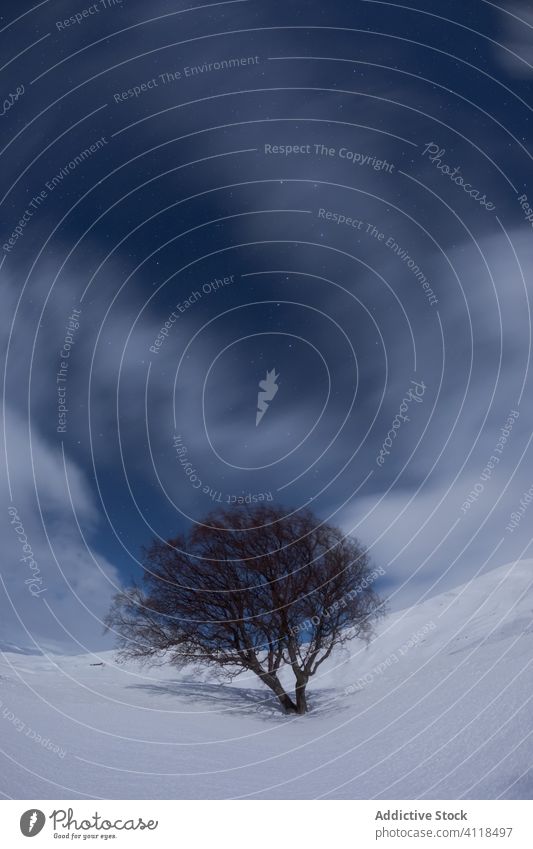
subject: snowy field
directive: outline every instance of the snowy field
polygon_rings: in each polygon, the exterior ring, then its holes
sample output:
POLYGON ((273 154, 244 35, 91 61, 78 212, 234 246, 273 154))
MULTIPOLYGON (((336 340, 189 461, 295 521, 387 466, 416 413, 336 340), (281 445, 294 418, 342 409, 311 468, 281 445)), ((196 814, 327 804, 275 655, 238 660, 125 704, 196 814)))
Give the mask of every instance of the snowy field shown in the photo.
POLYGON ((304 717, 284 717, 258 681, 241 675, 231 686, 166 667, 151 669, 115 665, 113 653, 64 657, 31 655, 6 644, 0 662, 0 744, 3 754, 0 790, 7 798, 171 798, 194 799, 236 798, 505 798, 530 799, 533 793, 532 691, 533 627, 533 559, 499 568, 463 586, 386 618, 370 647, 353 643, 350 652, 338 653, 309 687, 311 713, 304 717))

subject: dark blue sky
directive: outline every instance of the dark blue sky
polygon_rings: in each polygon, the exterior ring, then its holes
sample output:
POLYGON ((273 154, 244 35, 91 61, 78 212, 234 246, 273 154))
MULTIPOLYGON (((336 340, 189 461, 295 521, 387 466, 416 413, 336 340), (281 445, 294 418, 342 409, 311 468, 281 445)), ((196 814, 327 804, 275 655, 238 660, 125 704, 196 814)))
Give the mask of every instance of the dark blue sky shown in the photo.
POLYGON ((140 546, 189 527, 217 506, 262 498, 293 509, 305 505, 359 536, 386 572, 383 588, 398 607, 528 553, 530 518, 519 502, 533 483, 531 458, 530 311, 533 203, 531 141, 532 18, 526 4, 460 3, 310 2, 142 3, 3 3, 0 30, 2 48, 1 183, 1 330, 6 358, 4 397, 6 450, 2 637, 76 648, 96 645, 113 588, 138 573, 140 546), (259 382, 275 368, 278 391, 256 427, 259 382), (20 561, 17 534, 6 508, 15 504, 36 564, 20 561), (34 599, 28 586, 47 587, 34 599))

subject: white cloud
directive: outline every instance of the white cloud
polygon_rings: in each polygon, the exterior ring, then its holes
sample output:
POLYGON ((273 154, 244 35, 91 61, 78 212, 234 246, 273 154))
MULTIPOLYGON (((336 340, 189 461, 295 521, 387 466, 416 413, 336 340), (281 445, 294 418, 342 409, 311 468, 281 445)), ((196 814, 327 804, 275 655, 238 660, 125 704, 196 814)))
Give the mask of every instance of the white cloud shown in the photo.
MULTIPOLYGON (((87 477, 83 469, 66 454, 64 463, 59 441, 54 446, 44 432, 43 400, 55 394, 55 344, 51 345, 49 361, 36 361, 33 379, 38 388, 31 416, 31 441, 27 415, 24 410, 27 393, 27 367, 35 321, 31 306, 20 312, 11 352, 5 413, 5 442, 0 453, 0 478, 2 497, 1 543, 3 552, 1 575, 4 583, 0 632, 3 638, 24 645, 33 645, 32 639, 40 646, 77 651, 110 643, 102 638, 101 616, 106 612, 113 589, 119 582, 118 570, 90 546, 99 523, 98 513, 87 477), (41 583, 28 584, 29 580, 38 576, 41 583), (38 594, 32 594, 31 586, 44 590, 38 594), (83 532, 84 540, 77 525, 78 521, 83 532), (16 508, 16 515, 7 511, 16 508)), ((0 335, 5 342, 15 300, 13 283, 8 279, 3 284, 0 335)), ((64 291, 65 300, 71 301, 71 296, 64 291)), ((64 320, 59 310, 59 323, 64 320)))

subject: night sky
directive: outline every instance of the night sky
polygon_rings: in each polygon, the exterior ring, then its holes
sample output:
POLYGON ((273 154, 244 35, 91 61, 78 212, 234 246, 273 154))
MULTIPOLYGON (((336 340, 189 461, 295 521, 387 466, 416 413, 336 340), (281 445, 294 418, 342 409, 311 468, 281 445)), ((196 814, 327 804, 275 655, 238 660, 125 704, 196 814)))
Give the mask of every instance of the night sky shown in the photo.
POLYGON ((305 506, 360 538, 386 573, 380 587, 395 609, 464 582, 479 572, 531 554, 532 414, 530 359, 533 228, 531 117, 533 18, 528 3, 416 1, 409 5, 371 0, 234 0, 210 3, 44 2, 34 5, 6 0, 2 4, 0 331, 5 352, 1 640, 75 652, 111 644, 100 624, 116 588, 140 576, 140 551, 155 535, 167 540, 221 506, 276 502, 289 512, 305 506), (259 383, 266 380, 271 397, 256 425, 259 383))

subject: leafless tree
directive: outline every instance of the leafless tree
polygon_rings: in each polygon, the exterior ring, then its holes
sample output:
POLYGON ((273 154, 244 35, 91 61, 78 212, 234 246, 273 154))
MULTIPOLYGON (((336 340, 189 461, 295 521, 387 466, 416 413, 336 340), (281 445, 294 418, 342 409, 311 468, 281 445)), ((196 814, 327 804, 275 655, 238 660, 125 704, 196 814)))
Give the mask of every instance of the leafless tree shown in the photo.
POLYGON ((357 637, 369 640, 375 618, 383 612, 383 605, 372 586, 377 573, 372 571, 367 554, 359 543, 305 509, 287 517, 279 507, 263 506, 214 512, 188 534, 163 542, 157 539, 143 553, 144 578, 141 586, 133 586, 116 595, 106 625, 117 634, 121 659, 164 660, 177 665, 213 666, 227 680, 244 671, 252 671, 275 693, 285 711, 302 714, 307 711, 306 688, 309 680, 335 648, 357 637), (294 695, 290 695, 283 683, 287 670, 294 674, 294 695))

